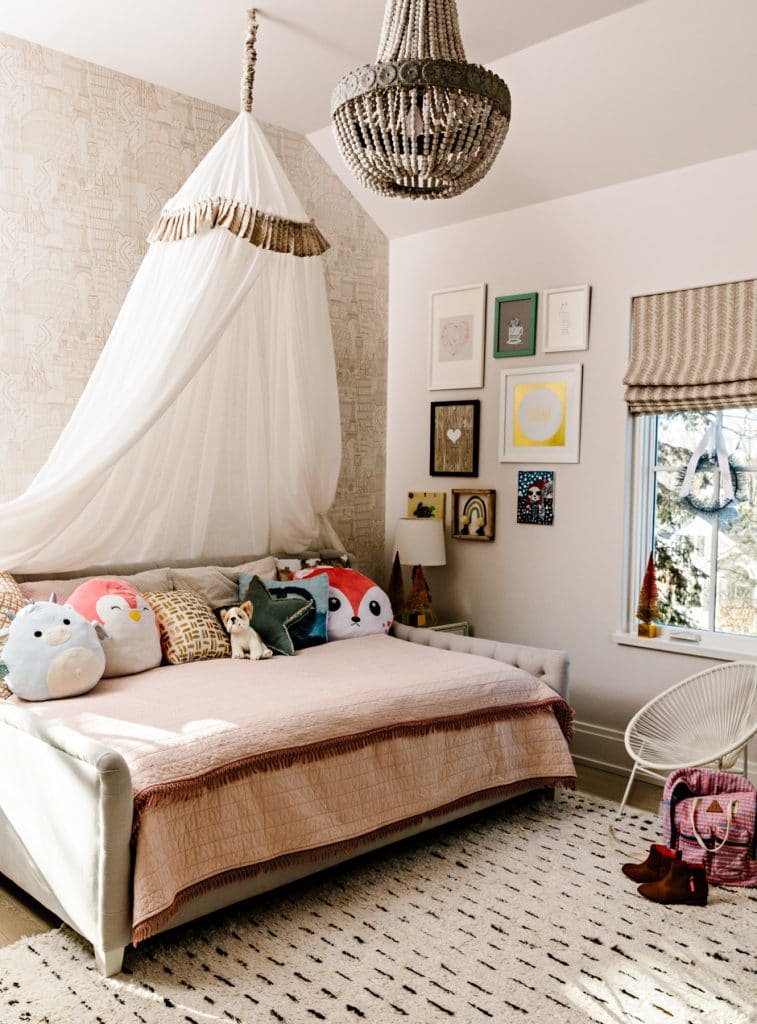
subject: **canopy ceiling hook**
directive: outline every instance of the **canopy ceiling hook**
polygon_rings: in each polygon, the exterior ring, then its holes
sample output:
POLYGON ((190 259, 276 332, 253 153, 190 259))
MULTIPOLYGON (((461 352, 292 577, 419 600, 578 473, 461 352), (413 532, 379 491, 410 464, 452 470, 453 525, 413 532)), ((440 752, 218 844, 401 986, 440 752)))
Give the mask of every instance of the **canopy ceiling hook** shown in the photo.
POLYGON ((252 109, 255 68, 257 57, 255 45, 258 27, 257 16, 259 11, 255 8, 250 8, 248 12, 248 27, 245 45, 244 67, 241 84, 241 109, 249 113, 252 109))

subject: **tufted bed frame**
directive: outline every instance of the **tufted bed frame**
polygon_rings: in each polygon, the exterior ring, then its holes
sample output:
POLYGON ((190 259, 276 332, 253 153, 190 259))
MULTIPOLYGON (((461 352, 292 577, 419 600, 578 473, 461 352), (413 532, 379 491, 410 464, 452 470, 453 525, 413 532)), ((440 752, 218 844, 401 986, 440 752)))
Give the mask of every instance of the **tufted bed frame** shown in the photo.
MULTIPOLYGON (((98 970, 108 976, 121 970, 124 947, 131 941, 131 833, 133 810, 132 780, 126 762, 118 752, 58 723, 46 721, 31 710, 0 701, 0 871, 92 943, 98 970)), ((431 815, 393 835, 368 841, 345 853, 285 867, 212 890, 190 900, 169 923, 171 928, 203 915, 395 841, 502 801, 501 797, 482 800, 442 815, 431 815)), ((475 654, 524 669, 568 699, 568 657, 566 653, 454 635, 395 624, 393 634, 404 641, 475 654)))

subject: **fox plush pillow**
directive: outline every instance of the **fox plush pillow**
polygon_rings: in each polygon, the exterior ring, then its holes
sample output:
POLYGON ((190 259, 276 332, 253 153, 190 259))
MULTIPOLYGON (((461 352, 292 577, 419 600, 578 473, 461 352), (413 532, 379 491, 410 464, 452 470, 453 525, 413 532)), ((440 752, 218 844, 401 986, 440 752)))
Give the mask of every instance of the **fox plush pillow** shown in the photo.
POLYGON ((393 622, 393 611, 387 594, 371 579, 353 569, 338 567, 321 566, 311 569, 301 570, 295 574, 295 579, 304 579, 323 574, 328 575, 329 587, 327 633, 329 641, 388 632, 393 622))

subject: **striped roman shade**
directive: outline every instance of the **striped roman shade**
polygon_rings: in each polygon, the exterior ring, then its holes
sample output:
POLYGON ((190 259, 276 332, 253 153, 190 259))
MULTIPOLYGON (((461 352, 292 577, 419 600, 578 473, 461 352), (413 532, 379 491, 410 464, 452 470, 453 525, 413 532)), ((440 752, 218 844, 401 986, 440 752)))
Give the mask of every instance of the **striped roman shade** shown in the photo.
POLYGON ((625 399, 632 414, 652 414, 688 410, 757 406, 757 280, 748 281, 635 297, 632 308, 631 360, 624 380, 626 387, 625 399))

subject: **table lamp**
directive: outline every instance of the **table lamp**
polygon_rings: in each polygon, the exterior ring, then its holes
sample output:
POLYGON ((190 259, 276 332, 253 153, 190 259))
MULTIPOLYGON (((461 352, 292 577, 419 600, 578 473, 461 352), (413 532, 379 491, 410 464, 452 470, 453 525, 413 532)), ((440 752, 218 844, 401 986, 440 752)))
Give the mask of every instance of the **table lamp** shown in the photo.
POLYGON ((424 627, 434 625, 437 621, 432 609, 431 596, 422 566, 436 566, 446 564, 443 520, 432 518, 419 518, 401 517, 398 522, 395 538, 395 544, 400 563, 412 566, 411 587, 407 605, 407 619, 409 625, 424 627))

